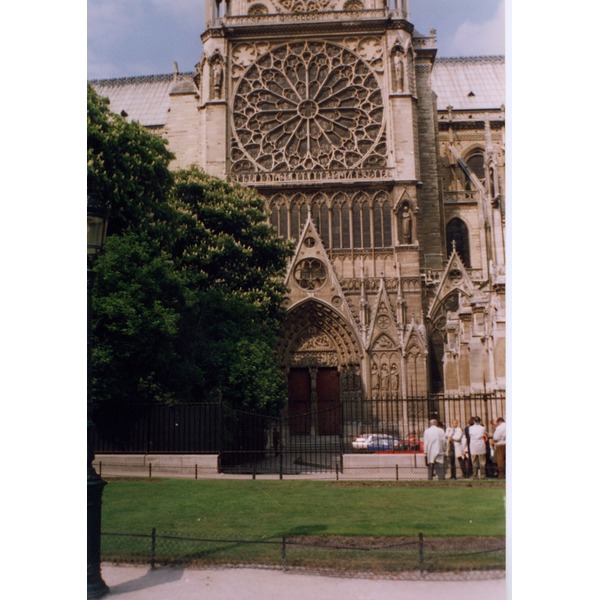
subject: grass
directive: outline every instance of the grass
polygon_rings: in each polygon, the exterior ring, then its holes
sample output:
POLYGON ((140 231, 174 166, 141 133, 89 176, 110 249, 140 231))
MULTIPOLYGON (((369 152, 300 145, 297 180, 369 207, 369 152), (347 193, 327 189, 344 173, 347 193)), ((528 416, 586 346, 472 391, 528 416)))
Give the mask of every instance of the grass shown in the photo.
MULTIPOLYGON (((503 546, 505 531, 505 491, 503 486, 480 484, 461 485, 349 483, 309 481, 243 480, 116 480, 109 482, 104 491, 101 531, 148 535, 154 527, 158 536, 170 535, 221 541, 180 543, 168 550, 169 540, 164 540, 163 555, 188 560, 235 563, 276 564, 281 562, 281 541, 284 536, 289 540, 288 559, 290 563, 326 565, 341 561, 347 566, 364 564, 365 549, 383 548, 369 554, 369 568, 374 571, 414 567, 419 555, 415 545, 420 532, 428 539, 460 539, 459 548, 466 548, 465 540, 496 538, 496 547, 503 546), (343 546, 344 550, 307 548, 303 545, 325 544, 343 546), (244 544, 239 541, 260 541, 268 544, 244 544), (395 545, 394 554, 387 547, 395 545), (356 542, 367 539, 369 543, 356 542)), ((147 555, 148 540, 131 539, 119 552, 110 537, 103 535, 103 558, 147 555)), ((487 565, 484 555, 474 560, 459 560, 460 565, 487 565)), ((448 553, 448 546, 436 550, 438 557, 448 553)))

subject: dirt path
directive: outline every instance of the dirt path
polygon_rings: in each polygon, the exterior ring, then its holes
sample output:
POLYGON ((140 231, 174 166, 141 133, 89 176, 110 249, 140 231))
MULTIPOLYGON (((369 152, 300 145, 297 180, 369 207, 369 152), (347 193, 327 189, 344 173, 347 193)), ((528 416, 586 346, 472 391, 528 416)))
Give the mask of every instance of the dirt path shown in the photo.
POLYGON ((380 579, 329 577, 276 570, 243 568, 233 569, 194 569, 165 567, 152 571, 146 566, 117 566, 103 563, 102 575, 110 590, 107 600, 113 597, 119 600, 197 600, 209 598, 217 600, 317 600, 324 598, 331 600, 365 600, 400 597, 404 600, 482 600, 506 600, 506 579, 498 579, 475 581, 412 581, 380 579))

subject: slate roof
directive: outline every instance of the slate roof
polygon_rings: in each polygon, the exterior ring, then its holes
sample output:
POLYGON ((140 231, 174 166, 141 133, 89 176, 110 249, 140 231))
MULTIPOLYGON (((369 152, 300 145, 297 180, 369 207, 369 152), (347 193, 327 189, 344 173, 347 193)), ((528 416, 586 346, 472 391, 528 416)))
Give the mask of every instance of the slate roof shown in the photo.
MULTIPOLYGON (((505 102, 505 61, 503 56, 490 56, 486 57, 436 58, 432 76, 432 86, 438 97, 437 102, 438 110, 445 110, 450 105, 456 110, 474 110, 499 109, 505 102)), ((191 72, 179 75, 179 82, 175 82, 173 74, 142 76, 88 81, 100 95, 109 98, 111 110, 116 113, 126 112, 128 120, 135 120, 148 127, 157 127, 165 124, 170 103, 169 93, 183 92, 182 85, 189 91, 191 84, 191 72)))
POLYGON ((161 126, 165 124, 170 103, 169 95, 176 84, 173 74, 165 74, 89 81, 98 94, 109 99, 111 112, 117 113, 126 112, 128 120, 135 120, 146 127, 161 126))
POLYGON ((505 102, 505 60, 503 56, 485 56, 487 57, 436 58, 432 74, 432 87, 438 97, 437 102, 438 110, 444 110, 450 105, 456 110, 474 110, 499 109, 505 102))

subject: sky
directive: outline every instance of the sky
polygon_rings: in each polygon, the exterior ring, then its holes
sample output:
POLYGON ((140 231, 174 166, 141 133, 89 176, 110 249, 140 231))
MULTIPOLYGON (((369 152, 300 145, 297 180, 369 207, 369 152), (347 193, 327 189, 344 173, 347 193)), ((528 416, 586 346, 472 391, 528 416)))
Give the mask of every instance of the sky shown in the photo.
MULTIPOLYGON (((88 79, 95 79, 141 75, 171 73, 176 61, 181 72, 193 71, 202 51, 200 36, 204 28, 204 0, 87 0, 87 53, 88 79)), ((505 0, 409 0, 411 20, 419 32, 426 34, 432 29, 437 30, 438 56, 463 56, 505 54, 505 0)))

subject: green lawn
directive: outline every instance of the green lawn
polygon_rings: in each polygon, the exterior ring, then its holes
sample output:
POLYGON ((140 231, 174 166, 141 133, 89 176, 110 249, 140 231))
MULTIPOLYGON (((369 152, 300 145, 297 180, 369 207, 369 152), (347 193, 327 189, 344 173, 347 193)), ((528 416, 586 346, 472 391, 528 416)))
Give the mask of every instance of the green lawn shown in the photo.
POLYGON ((102 558, 119 562, 139 562, 266 565, 387 574, 402 571, 503 570, 505 560, 505 489, 500 484, 435 482, 415 484, 399 483, 254 480, 113 480, 105 487, 102 516, 102 558))
POLYGON ((423 535, 437 537, 476 536, 505 536, 505 488, 497 485, 391 485, 357 484, 311 481, 247 480, 163 480, 137 481, 112 481, 105 487, 102 514, 102 532, 147 533, 154 527, 160 532, 166 531, 206 538, 233 539, 276 539, 282 536, 306 535, 315 536, 372 536, 399 537, 423 535))

